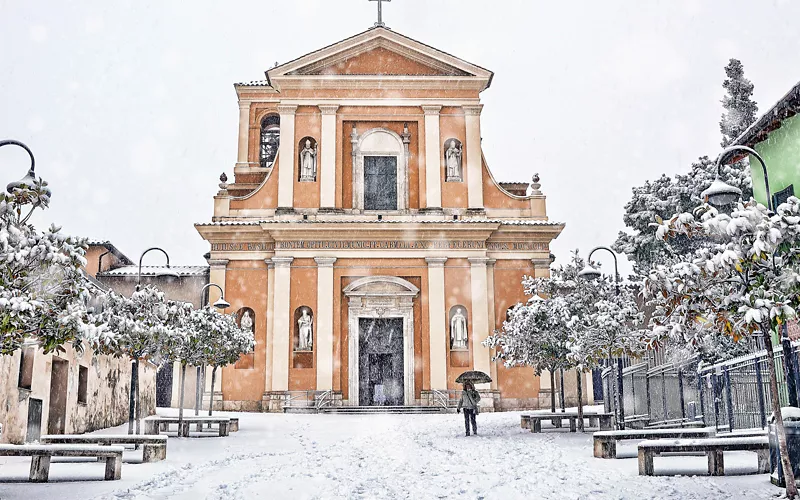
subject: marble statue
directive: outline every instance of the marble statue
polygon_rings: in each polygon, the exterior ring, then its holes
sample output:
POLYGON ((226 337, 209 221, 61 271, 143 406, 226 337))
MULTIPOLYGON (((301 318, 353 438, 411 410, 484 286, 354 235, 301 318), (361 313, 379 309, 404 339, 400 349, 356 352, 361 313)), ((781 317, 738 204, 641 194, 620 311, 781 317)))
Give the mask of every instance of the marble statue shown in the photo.
POLYGON ((458 308, 450 321, 450 326, 451 344, 453 349, 467 349, 467 320, 462 308, 458 308))
POLYGON ((240 327, 245 330, 252 331, 253 327, 253 321, 249 311, 245 311, 240 321, 240 327))
POLYGON ((308 351, 312 350, 313 336, 313 319, 308 313, 308 309, 303 309, 301 317, 298 319, 299 335, 298 351, 308 351))
POLYGON ((462 150, 459 146, 457 141, 454 139, 450 141, 448 149, 445 152, 446 174, 446 181, 462 181, 462 150))
POLYGON ((310 139, 305 140, 305 146, 300 153, 300 182, 316 182, 317 166, 317 149, 315 144, 312 148, 312 143, 310 139))

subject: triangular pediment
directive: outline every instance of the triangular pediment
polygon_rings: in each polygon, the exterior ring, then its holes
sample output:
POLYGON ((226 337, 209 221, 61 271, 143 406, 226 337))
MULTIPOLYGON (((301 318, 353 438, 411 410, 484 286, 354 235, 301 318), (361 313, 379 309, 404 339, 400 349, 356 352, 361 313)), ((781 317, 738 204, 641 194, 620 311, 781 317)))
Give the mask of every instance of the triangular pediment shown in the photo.
POLYGON ((432 79, 453 78, 473 80, 477 83, 483 81, 483 88, 487 87, 492 77, 492 72, 400 34, 385 28, 374 28, 367 31, 273 68, 267 72, 269 79, 279 85, 282 80, 293 80, 299 78, 345 78, 371 77, 432 79))

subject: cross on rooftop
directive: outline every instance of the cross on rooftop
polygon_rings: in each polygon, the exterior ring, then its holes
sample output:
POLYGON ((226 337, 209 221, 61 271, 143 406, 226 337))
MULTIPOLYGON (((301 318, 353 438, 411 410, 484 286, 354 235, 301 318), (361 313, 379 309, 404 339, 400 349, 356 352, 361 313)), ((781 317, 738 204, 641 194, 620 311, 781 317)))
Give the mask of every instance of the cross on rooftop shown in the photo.
POLYGON ((385 24, 383 23, 382 14, 382 3, 385 2, 390 2, 393 0, 368 0, 373 2, 377 1, 378 3, 378 19, 377 23, 375 23, 374 27, 385 27, 385 24))

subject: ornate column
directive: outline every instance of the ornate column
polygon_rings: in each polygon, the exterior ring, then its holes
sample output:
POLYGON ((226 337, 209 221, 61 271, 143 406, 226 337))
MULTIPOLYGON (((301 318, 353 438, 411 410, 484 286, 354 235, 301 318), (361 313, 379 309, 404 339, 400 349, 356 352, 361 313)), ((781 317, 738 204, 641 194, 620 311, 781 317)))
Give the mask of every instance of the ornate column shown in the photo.
MULTIPOLYGON (((218 368, 216 376, 215 387, 211 387, 211 373, 212 367, 206 367, 203 401, 206 402, 210 401, 210 397, 212 390, 214 393, 214 401, 219 403, 221 409, 223 400, 222 389, 222 382, 223 370, 218 368)), ((208 263, 210 267, 209 276, 209 282, 218 284, 224 291, 226 288, 226 271, 229 260, 225 259, 209 259, 208 263)), ((220 291, 214 287, 208 287, 208 303, 211 304, 218 300, 221 295, 220 291)), ((226 310, 225 313, 230 313, 230 310, 226 310)))
POLYGON ((447 344, 449 337, 449 332, 445 299, 445 288, 444 267, 447 257, 426 257, 426 261, 428 265, 428 298, 430 346, 429 350, 430 358, 430 388, 434 390, 447 390, 447 344))
POLYGON ((336 126, 337 124, 336 115, 339 105, 319 105, 322 114, 321 127, 320 177, 320 208, 330 210, 335 209, 336 177, 336 126))
POLYGON ((332 390, 333 384, 333 322, 334 274, 333 265, 337 259, 333 257, 315 257, 318 269, 317 284, 317 302, 316 325, 317 331, 316 360, 317 390, 321 391, 332 390))
POLYGON ((245 100, 239 100, 239 123, 238 146, 237 163, 241 165, 247 164, 248 160, 249 127, 250 117, 250 111, 251 101, 245 100))
MULTIPOLYGON (((489 374, 491 369, 491 351, 480 344, 490 335, 490 326, 488 314, 488 281, 487 266, 489 259, 485 257, 472 257, 467 259, 470 261, 472 322, 472 348, 474 369, 489 374)), ((483 389, 488 389, 485 384, 481 384, 483 389)))
POLYGON ((295 177, 295 114, 298 106, 294 105, 279 105, 277 108, 280 115, 280 138, 278 174, 278 212, 289 212, 293 211, 293 193, 295 177))
POLYGON ((482 156, 481 139, 480 116, 483 105, 473 105, 469 106, 462 106, 465 114, 466 134, 467 172, 468 192, 468 207, 470 211, 476 212, 480 212, 484 211, 483 195, 482 156))
POLYGON ((292 330, 292 320, 290 308, 291 268, 293 257, 273 257, 272 261, 275 267, 274 271, 273 328, 272 387, 272 392, 288 391, 291 334, 292 330))
POLYGON ((424 114, 425 133, 426 183, 426 209, 430 211, 441 211, 442 202, 441 197, 441 167, 440 120, 440 113, 442 106, 422 106, 424 114))

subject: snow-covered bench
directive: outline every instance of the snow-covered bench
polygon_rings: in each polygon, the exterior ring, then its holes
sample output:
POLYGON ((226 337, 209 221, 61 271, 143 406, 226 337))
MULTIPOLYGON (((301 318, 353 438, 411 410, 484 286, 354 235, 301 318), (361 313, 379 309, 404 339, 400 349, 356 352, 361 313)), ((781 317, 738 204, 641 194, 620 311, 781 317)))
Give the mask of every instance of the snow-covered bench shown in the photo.
MULTIPOLYGON (((562 420, 569 420, 570 432, 576 432, 576 425, 578 417, 577 412, 559 412, 549 413, 535 413, 523 415, 523 421, 521 424, 523 428, 530 428, 531 432, 536 433, 541 433, 541 421, 546 420, 551 421, 555 427, 561 427, 562 420), (527 427, 524 421, 527 420, 527 427)), ((599 425, 600 430, 610 430, 613 426, 613 413, 586 412, 582 415, 584 419, 589 419, 589 426, 595 426, 599 425)))
MULTIPOLYGON (((229 419, 229 425, 228 432, 238 432, 239 428, 239 417, 225 417, 229 419)), ((202 422, 197 424, 196 430, 199 432, 203 432, 203 426, 206 425, 210 430, 211 424, 215 422, 213 421, 209 422, 202 422)), ((168 431, 169 423, 163 423, 161 427, 161 431, 168 431)), ((214 418, 212 417, 197 417, 200 418, 214 418)))
POLYGON ((142 445, 143 449, 143 462, 152 462, 166 460, 167 437, 163 436, 126 434, 113 435, 101 434, 84 434, 82 435, 47 435, 43 436, 38 440, 43 444, 91 444, 108 446, 111 445, 142 445))
POLYGON ((705 427, 704 422, 700 421, 673 420, 654 424, 648 424, 644 429, 666 429, 689 428, 701 428, 705 427))
POLYGON ((197 424, 199 429, 203 424, 217 424, 219 436, 224 437, 229 435, 230 421, 230 417, 203 417, 187 416, 183 417, 183 423, 179 424, 179 417, 175 416, 152 416, 144 419, 145 425, 145 434, 152 435, 158 435, 160 431, 167 431, 170 424, 174 424, 179 425, 178 434, 181 437, 190 437, 189 430, 191 424, 197 424))
POLYGON ((616 458, 616 445, 617 441, 626 440, 642 440, 688 438, 706 438, 715 436, 715 431, 712 427, 702 429, 645 429, 635 430, 601 431, 593 434, 594 448, 594 457, 599 458, 613 459, 616 458))
POLYGON ((708 471, 711 476, 724 476, 724 466, 723 451, 753 451, 757 453, 758 459, 758 473, 769 473, 769 445, 767 436, 757 436, 753 437, 742 437, 695 439, 661 440, 650 440, 639 443, 638 448, 638 459, 639 475, 645 475, 650 476, 654 475, 654 469, 653 462, 654 456, 664 453, 677 454, 690 454, 696 452, 706 452, 708 459, 708 471))
POLYGON ((117 480, 121 478, 121 470, 123 447, 119 446, 75 445, 0 445, 0 456, 32 457, 29 480, 33 482, 48 482, 51 457, 81 457, 104 458, 106 462, 104 480, 117 480))

